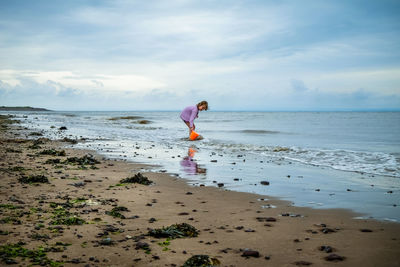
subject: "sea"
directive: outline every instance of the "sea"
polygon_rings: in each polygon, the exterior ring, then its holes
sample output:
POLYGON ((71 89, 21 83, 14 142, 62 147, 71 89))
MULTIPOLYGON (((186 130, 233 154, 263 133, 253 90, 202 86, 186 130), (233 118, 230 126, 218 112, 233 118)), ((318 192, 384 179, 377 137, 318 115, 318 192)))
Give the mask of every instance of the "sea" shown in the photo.
POLYGON ((188 128, 179 117, 180 111, 128 111, 124 112, 108 111, 50 111, 48 112, 1 112, 14 115, 24 127, 40 132, 50 139, 73 138, 81 141, 69 147, 94 150, 108 158, 148 164, 152 166, 151 171, 169 173, 185 180, 192 186, 214 186, 226 190, 248 192, 262 195, 259 200, 261 208, 274 209, 273 205, 267 204, 269 197, 290 201, 291 205, 327 209, 336 208, 354 210, 356 219, 374 218, 380 220, 400 222, 400 112, 273 112, 201 111, 195 122, 196 130, 204 139, 192 142, 188 138, 188 128), (58 130, 64 125, 68 130, 58 130))

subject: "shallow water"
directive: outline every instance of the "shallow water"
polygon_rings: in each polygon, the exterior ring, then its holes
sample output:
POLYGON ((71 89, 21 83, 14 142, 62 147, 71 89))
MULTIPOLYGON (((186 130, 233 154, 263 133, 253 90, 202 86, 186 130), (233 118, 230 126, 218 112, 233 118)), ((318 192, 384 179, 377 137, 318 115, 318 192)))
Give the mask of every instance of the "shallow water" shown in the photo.
POLYGON ((106 156, 140 162, 160 165, 160 169, 166 170, 187 179, 194 184, 216 185, 224 182, 224 188, 231 190, 251 192, 278 197, 292 201, 295 205, 319 208, 348 208, 379 219, 400 220, 400 112, 200 112, 199 117, 195 122, 197 132, 203 136, 204 140, 192 142, 187 140, 187 128, 179 118, 179 112, 41 112, 35 113, 13 112, 29 128, 44 129, 47 137, 58 138, 65 136, 90 138, 87 142, 78 144, 74 147, 95 149, 106 156), (57 131, 60 126, 66 126, 68 131, 57 131), (259 181, 270 181, 269 185, 261 185, 259 181), (148 120, 151 124, 141 124, 140 120, 148 120), (139 116, 140 118, 118 118, 127 116, 139 116))

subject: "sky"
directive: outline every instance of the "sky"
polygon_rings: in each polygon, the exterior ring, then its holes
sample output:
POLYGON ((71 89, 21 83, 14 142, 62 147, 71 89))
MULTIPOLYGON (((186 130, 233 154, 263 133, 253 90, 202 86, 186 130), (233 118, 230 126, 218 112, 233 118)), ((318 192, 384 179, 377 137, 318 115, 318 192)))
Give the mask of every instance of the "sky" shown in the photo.
POLYGON ((283 1, 253 0, 243 1, 227 0, 182 0, 148 1, 120 0, 104 1, 52 0, 44 1, 0 0, 0 105, 41 107, 57 110, 178 110, 206 99, 211 110, 255 110, 278 111, 339 110, 400 110, 400 1, 377 0, 372 1, 330 0, 283 1))

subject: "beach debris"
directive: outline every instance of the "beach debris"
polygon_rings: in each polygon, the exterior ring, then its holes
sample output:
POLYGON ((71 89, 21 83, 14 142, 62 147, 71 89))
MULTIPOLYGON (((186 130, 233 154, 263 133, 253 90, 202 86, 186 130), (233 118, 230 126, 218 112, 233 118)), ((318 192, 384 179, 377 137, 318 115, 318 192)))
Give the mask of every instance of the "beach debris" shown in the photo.
POLYGON ((373 230, 369 229, 360 229, 360 231, 365 233, 369 232, 373 232, 373 230))
POLYGON ((116 243, 109 237, 107 237, 98 242, 99 245, 104 245, 108 246, 113 245, 116 243))
POLYGON ((334 229, 328 228, 324 228, 319 230, 321 231, 321 232, 325 234, 331 233, 335 233, 336 231, 334 229))
POLYGON ((260 184, 263 185, 270 185, 270 182, 268 181, 261 181, 260 184))
POLYGON ((331 254, 327 256, 326 255, 325 260, 330 261, 335 261, 333 262, 341 261, 345 260, 345 257, 335 254, 331 254))
POLYGON ((125 183, 136 183, 144 185, 151 185, 153 182, 146 177, 144 176, 139 172, 140 173, 135 174, 134 176, 130 177, 120 180, 120 183, 124 184, 125 183))
POLYGON ((244 249, 242 255, 240 256, 245 257, 253 257, 258 258, 260 255, 258 251, 250 249, 244 249))
POLYGON ((43 155, 62 156, 66 156, 66 154, 64 150, 56 151, 58 150, 52 149, 46 149, 48 150, 44 150, 38 153, 38 154, 43 155))
POLYGON ((187 237, 197 237, 199 233, 199 231, 194 227, 189 224, 185 223, 180 223, 182 224, 174 224, 170 226, 161 228, 159 229, 153 229, 149 230, 148 235, 158 238, 169 238, 173 239, 187 237))
POLYGON ((307 266, 312 265, 312 263, 307 261, 297 261, 293 263, 294 265, 301 266, 307 266))
POLYGON ((23 176, 18 179, 19 182, 22 183, 30 184, 37 183, 49 183, 49 181, 47 177, 43 175, 31 175, 29 176, 23 176))
POLYGON ((120 206, 116 206, 118 207, 114 207, 111 211, 107 211, 105 212, 106 214, 111 216, 117 218, 125 219, 126 217, 122 214, 119 212, 124 211, 129 211, 126 207, 120 206))
POLYGON ((319 250, 324 252, 329 253, 333 252, 333 248, 329 246, 325 245, 323 245, 319 247, 319 250))
POLYGON ((257 221, 262 222, 276 222, 277 220, 276 218, 272 217, 256 217, 257 221))
POLYGON ((299 214, 285 213, 281 214, 280 215, 280 216, 287 217, 305 217, 303 215, 299 214))
POLYGON ((210 256, 206 255, 195 255, 186 260, 183 266, 181 267, 207 267, 218 266, 221 264, 219 260, 215 258, 211 258, 210 256))

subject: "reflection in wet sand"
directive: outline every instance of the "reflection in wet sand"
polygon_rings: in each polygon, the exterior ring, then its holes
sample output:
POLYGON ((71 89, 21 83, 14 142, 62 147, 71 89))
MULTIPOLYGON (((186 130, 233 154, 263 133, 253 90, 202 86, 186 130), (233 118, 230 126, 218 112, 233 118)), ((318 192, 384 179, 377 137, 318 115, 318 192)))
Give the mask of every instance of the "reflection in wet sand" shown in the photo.
POLYGON ((202 174, 206 174, 206 168, 202 167, 199 166, 195 160, 196 159, 193 159, 196 152, 198 151, 191 147, 189 147, 188 151, 188 155, 183 158, 180 163, 182 167, 184 172, 191 175, 202 174))

